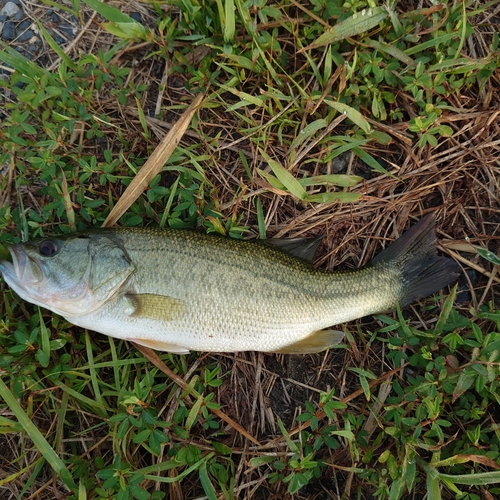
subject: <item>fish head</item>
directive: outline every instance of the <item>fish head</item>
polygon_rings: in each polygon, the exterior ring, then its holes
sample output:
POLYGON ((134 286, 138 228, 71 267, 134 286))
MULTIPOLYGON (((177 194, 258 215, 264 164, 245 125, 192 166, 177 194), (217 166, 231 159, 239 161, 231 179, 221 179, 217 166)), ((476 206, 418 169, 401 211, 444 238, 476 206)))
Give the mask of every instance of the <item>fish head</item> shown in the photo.
POLYGON ((99 308, 116 294, 134 271, 134 267, 119 243, 105 236, 95 235, 73 235, 68 237, 44 239, 8 247, 12 261, 0 260, 0 271, 8 285, 24 300, 51 310, 66 317, 74 317, 87 314, 99 308))

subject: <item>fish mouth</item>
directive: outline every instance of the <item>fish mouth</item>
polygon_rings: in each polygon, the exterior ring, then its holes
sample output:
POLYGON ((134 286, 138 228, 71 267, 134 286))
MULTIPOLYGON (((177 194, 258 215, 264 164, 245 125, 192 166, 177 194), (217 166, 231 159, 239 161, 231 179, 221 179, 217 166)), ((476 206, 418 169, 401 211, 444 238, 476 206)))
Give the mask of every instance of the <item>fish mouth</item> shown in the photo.
POLYGON ((0 261, 0 271, 3 275, 5 280, 10 284, 14 281, 20 285, 31 285, 39 283, 43 278, 43 271, 40 262, 33 258, 28 257, 21 245, 14 245, 7 247, 10 254, 11 262, 5 259, 0 261))

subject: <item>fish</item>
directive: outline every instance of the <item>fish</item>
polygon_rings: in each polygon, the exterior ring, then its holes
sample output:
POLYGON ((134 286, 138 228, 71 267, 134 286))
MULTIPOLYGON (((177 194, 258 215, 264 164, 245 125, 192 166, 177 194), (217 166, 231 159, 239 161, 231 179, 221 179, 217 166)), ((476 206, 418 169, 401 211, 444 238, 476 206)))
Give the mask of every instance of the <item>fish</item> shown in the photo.
MULTIPOLYGON (((240 240, 183 229, 161 228, 104 228, 62 236, 55 236, 8 247, 11 258, 0 260, 0 271, 5 281, 16 294, 27 302, 46 308, 79 327, 162 351, 184 354, 194 351, 219 352, 256 351, 291 354, 315 353, 339 344, 343 339, 343 333, 330 327, 365 316, 404 307, 443 288, 457 280, 461 268, 451 259, 437 254, 434 215, 427 215, 375 257, 367 266, 355 270, 331 271, 314 268, 300 249, 293 255, 297 242, 285 252, 286 245, 274 245, 257 240, 240 240)), ((315 251, 318 241, 306 244, 315 251)))

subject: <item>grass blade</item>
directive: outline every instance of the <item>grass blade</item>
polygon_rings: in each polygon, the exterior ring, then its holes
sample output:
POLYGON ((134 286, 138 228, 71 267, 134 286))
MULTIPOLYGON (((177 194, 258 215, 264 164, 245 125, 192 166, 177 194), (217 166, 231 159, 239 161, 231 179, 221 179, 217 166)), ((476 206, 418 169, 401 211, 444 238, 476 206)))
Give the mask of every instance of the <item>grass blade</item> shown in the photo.
POLYGON ((69 471, 60 457, 56 454, 54 450, 39 430, 24 411, 10 390, 1 378, 0 380, 0 394, 28 435, 32 440, 35 446, 44 457, 64 483, 73 493, 78 489, 69 471))
POLYGON ((382 7, 374 7, 376 8, 365 9, 360 13, 354 14, 346 20, 339 23, 316 39, 313 43, 303 49, 299 52, 316 48, 331 44, 366 32, 378 26, 383 20, 389 16, 388 11, 382 7))
POLYGON ((300 183, 292 174, 276 161, 270 158, 263 150, 259 148, 260 153, 268 164, 278 179, 289 192, 294 196, 299 199, 304 199, 307 197, 307 193, 300 183))

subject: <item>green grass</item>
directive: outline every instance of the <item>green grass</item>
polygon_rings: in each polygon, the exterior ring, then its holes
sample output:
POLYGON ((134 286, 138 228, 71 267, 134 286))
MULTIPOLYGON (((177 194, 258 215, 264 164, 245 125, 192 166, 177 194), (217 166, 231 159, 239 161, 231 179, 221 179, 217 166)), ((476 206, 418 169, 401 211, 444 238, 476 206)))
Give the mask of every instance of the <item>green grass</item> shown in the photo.
MULTIPOLYGON (((205 93, 201 111, 194 117, 190 132, 146 190, 121 218, 119 224, 194 227, 235 237, 326 233, 339 243, 338 261, 358 266, 354 255, 372 256, 377 242, 393 236, 380 221, 394 221, 439 206, 452 222, 442 226, 447 239, 465 239, 455 227, 478 228, 470 235, 481 256, 480 273, 499 265, 495 254, 485 248, 496 212, 488 205, 495 176, 487 156, 456 157, 457 143, 475 144, 478 155, 497 140, 482 103, 500 98, 498 33, 484 13, 491 13, 495 2, 463 1, 423 4, 372 1, 294 1, 191 0, 139 5, 149 10, 142 25, 107 4, 86 0, 86 13, 96 9, 102 28, 83 34, 80 51, 65 53, 41 22, 39 27, 56 69, 29 60, 3 43, 0 60, 12 73, 0 80, 3 96, 0 130, 0 244, 100 226, 174 119, 200 93, 205 93), (331 163, 347 155, 351 166, 339 173, 331 163), (481 128, 482 148, 463 133, 481 128), (367 218, 376 237, 369 241, 367 218)), ((487 274, 469 308, 453 305, 453 297, 425 301, 406 315, 400 312, 346 325, 347 344, 331 353, 293 358, 249 354, 218 356, 161 354, 163 363, 183 381, 181 385, 127 343, 80 330, 60 318, 24 302, 5 287, 0 307, 0 434, 7 476, 0 478, 0 496, 14 492, 20 498, 54 498, 53 484, 70 499, 260 498, 344 498, 392 500, 410 498, 478 500, 500 496, 500 429, 499 425, 500 315, 494 297, 495 275, 487 274), (288 389, 288 407, 278 401, 288 389), (261 444, 249 441, 243 429, 261 444)), ((76 1, 63 9, 84 24, 83 7, 76 1)))

